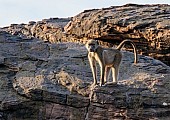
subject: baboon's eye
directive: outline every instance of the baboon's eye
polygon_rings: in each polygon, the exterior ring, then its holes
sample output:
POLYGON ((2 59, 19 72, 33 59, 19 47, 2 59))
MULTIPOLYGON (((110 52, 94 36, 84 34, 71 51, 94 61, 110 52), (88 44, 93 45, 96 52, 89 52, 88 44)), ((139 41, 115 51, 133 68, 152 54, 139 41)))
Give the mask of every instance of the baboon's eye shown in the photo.
POLYGON ((94 46, 96 44, 89 44, 89 46, 94 46))

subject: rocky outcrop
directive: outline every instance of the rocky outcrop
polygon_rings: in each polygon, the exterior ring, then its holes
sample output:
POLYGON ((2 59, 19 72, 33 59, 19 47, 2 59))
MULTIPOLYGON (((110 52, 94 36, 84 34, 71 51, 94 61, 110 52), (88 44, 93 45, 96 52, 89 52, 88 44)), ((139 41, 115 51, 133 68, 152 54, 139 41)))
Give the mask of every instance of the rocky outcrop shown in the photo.
POLYGON ((70 18, 52 18, 48 19, 44 19, 41 21, 36 22, 32 21, 31 21, 27 24, 12 24, 9 26, 2 28, 2 30, 7 32, 13 35, 16 35, 23 38, 36 38, 40 39, 44 41, 48 41, 52 43, 61 42, 64 36, 63 30, 65 25, 72 19, 70 18))
MULTIPOLYGON (((104 44, 110 46, 114 44, 118 43, 125 39, 130 39, 134 41, 137 45, 139 54, 146 55, 153 57, 162 61, 168 65, 170 65, 169 61, 170 61, 170 30, 170 5, 163 4, 151 5, 144 5, 128 4, 123 6, 113 6, 108 8, 87 10, 77 15, 72 18, 56 18, 46 19, 36 23, 32 22, 26 25, 25 24, 17 25, 14 24, 9 27, 5 28, 5 30, 13 34, 18 34, 22 36, 23 34, 27 36, 34 37, 47 41, 54 43, 63 41, 78 42, 84 43, 88 39, 93 38, 101 40, 101 44, 104 44)), ((131 50, 128 47, 127 50, 131 50)))
POLYGON ((163 60, 165 63, 169 64, 170 58, 169 52, 170 48, 170 5, 161 4, 155 5, 146 5, 126 4, 128 5, 120 6, 113 6, 109 8, 86 10, 83 12, 73 17, 72 21, 68 23, 65 27, 65 30, 67 34, 72 36, 75 39, 82 39, 93 38, 108 42, 112 44, 121 41, 125 39, 130 39, 134 41, 137 45, 139 54, 142 54, 151 56, 155 58, 163 60))
POLYGON ((170 107, 170 68, 161 62, 152 58, 144 56, 139 56, 139 63, 135 65, 133 63, 133 53, 123 51, 123 60, 120 69, 120 76, 118 85, 114 85, 108 82, 105 86, 101 87, 97 86, 93 87, 90 86, 93 80, 87 57, 87 52, 83 44, 75 43, 61 43, 53 44, 32 38, 27 38, 27 39, 1 31, 0 34, 0 119, 4 120, 19 119, 31 119, 29 120, 38 119, 42 120, 45 119, 61 119, 65 120, 69 119, 74 120, 109 119, 169 119, 170 107))

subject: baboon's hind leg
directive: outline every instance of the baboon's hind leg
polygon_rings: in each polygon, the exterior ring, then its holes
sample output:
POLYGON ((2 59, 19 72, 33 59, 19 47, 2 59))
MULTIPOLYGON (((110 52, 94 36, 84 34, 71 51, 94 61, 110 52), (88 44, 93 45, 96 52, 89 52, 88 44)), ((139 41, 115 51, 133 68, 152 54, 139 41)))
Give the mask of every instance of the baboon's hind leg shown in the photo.
POLYGON ((113 83, 117 83, 118 75, 119 71, 118 67, 112 67, 112 71, 113 83))
POLYGON ((107 67, 106 66, 105 71, 104 83, 108 83, 107 82, 109 79, 111 68, 112 67, 107 67))

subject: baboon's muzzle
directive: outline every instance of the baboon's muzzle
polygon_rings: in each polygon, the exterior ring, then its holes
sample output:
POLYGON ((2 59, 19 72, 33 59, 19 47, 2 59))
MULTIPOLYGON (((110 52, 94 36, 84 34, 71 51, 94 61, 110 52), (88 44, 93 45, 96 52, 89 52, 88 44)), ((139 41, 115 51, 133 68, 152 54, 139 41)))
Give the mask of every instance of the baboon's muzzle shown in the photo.
POLYGON ((95 50, 94 49, 90 49, 90 52, 95 52, 95 50))

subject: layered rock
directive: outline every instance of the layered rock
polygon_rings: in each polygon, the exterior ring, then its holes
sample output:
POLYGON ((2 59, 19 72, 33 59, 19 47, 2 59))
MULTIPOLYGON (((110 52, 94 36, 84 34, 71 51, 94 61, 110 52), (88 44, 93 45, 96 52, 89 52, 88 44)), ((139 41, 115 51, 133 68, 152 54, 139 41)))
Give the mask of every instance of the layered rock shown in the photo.
POLYGON ((170 29, 170 6, 165 4, 149 5, 144 5, 129 4, 122 6, 113 6, 108 8, 87 10, 77 15, 72 18, 56 18, 46 19, 36 23, 31 21, 28 25, 23 24, 19 25, 14 24, 9 27, 5 28, 5 31, 22 36, 23 34, 27 36, 34 37, 47 41, 54 43, 64 41, 77 42, 81 42, 85 43, 87 39, 93 38, 105 41, 101 43, 109 46, 113 46, 113 44, 119 43, 125 39, 130 39, 134 41, 137 45, 139 54, 147 55, 163 61, 165 63, 169 65, 170 57, 169 52, 170 54, 170 29))
POLYGON ((83 12, 73 17, 72 21, 65 26, 66 34, 70 35, 76 39, 80 39, 93 38, 101 40, 108 42, 112 44, 118 41, 121 41, 125 39, 130 39, 136 42, 138 48, 138 52, 142 54, 147 55, 154 57, 158 59, 162 59, 165 63, 169 64, 170 58, 170 54, 169 56, 170 50, 170 5, 161 4, 155 5, 146 5, 126 4, 128 5, 120 6, 113 6, 109 8, 86 10, 83 12))
POLYGON ((70 18, 52 18, 48 19, 44 19, 41 21, 36 22, 32 21, 31 21, 27 24, 12 24, 9 26, 2 28, 2 30, 7 32, 13 35, 16 35, 23 38, 23 37, 28 38, 36 38, 40 39, 44 41, 48 41, 52 43, 61 42, 61 38, 62 40, 64 35, 63 32, 64 26, 72 19, 70 18))
POLYGON ((86 120, 97 119, 169 119, 170 105, 170 68, 161 62, 152 58, 144 56, 139 56, 139 63, 136 65, 133 64, 133 53, 123 51, 123 60, 120 69, 120 76, 118 85, 114 85, 109 83, 102 87, 97 86, 93 87, 90 86, 93 80, 87 57, 87 52, 83 44, 71 43, 63 43, 53 44, 35 39, 31 38, 27 39, 4 32, 0 32, 0 111, 0 119, 41 119, 74 119, 79 120, 86 119, 86 120))

